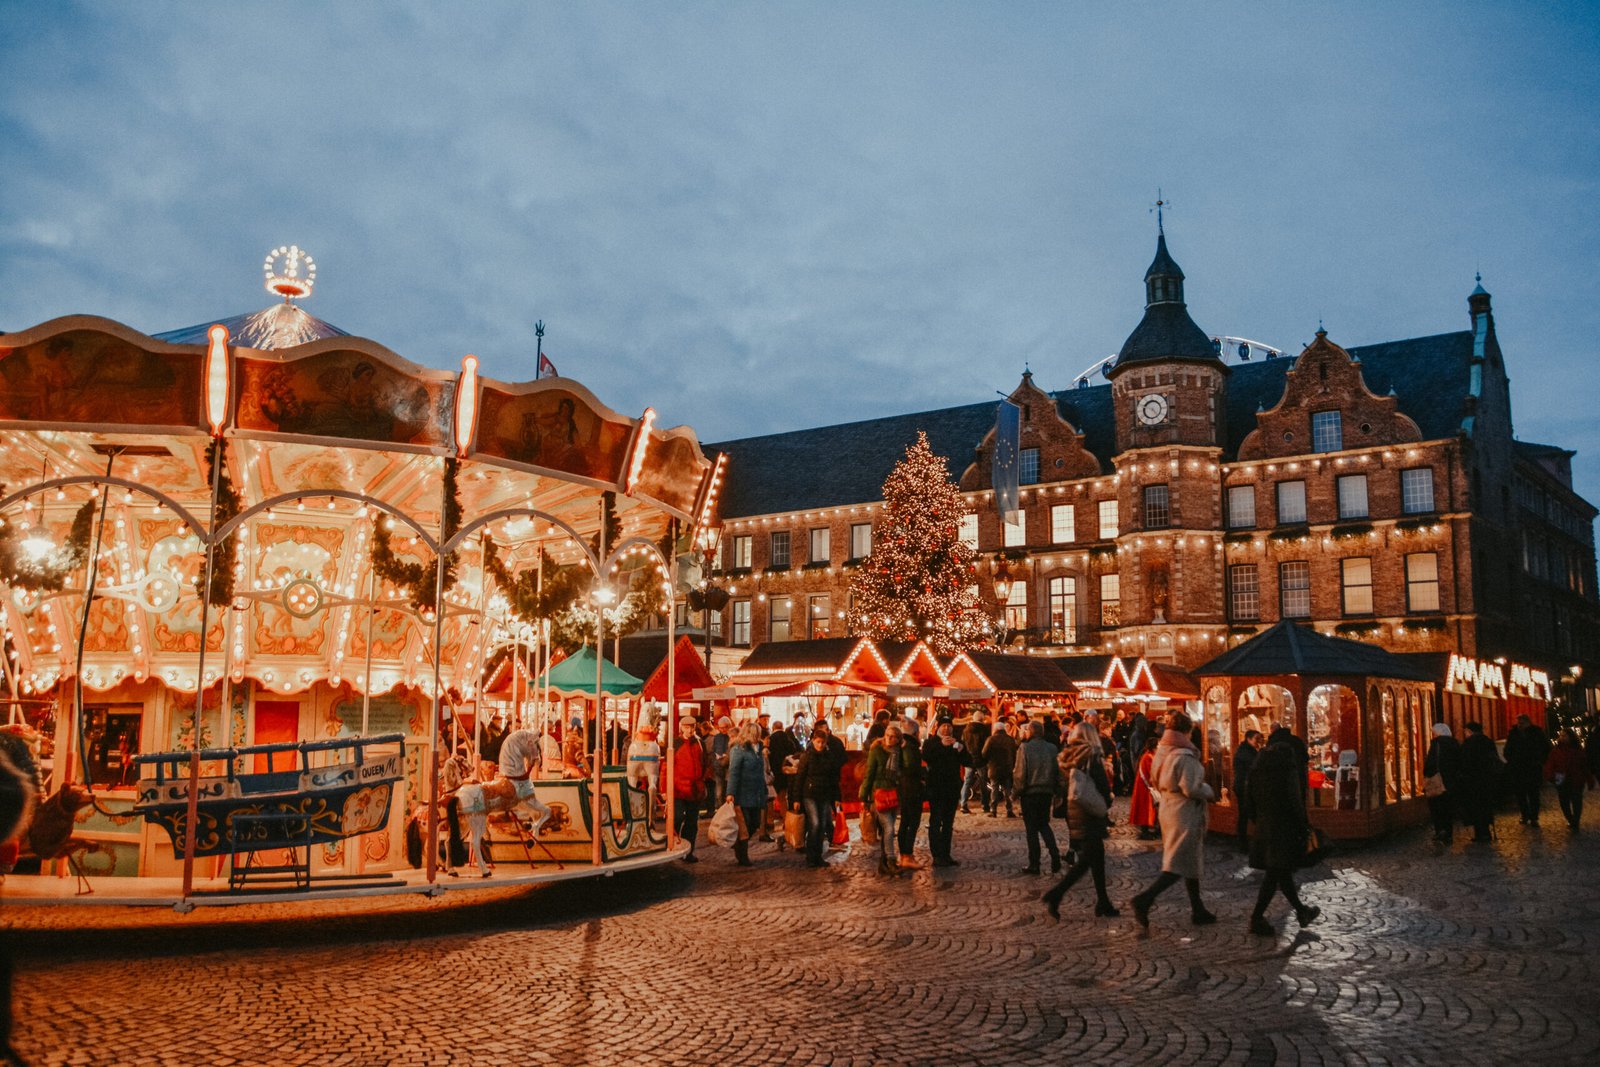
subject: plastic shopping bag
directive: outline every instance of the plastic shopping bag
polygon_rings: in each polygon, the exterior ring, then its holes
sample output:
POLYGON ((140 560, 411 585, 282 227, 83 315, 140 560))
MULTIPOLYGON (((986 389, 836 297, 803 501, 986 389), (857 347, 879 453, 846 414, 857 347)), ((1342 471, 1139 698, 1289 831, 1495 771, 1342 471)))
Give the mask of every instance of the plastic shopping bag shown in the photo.
POLYGON ((708 826, 708 840, 714 844, 730 848, 739 840, 739 815, 732 800, 728 800, 714 814, 708 826))

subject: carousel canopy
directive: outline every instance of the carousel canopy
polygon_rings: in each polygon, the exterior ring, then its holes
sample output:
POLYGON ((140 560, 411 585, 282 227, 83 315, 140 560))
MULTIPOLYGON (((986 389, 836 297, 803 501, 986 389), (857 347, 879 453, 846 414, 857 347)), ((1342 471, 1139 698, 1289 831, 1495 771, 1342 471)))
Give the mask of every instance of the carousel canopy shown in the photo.
POLYGON ((1264 677, 1288 675, 1328 675, 1359 676, 1422 681, 1436 680, 1428 672, 1379 647, 1362 642, 1323 635, 1311 628, 1284 620, 1194 670, 1195 676, 1264 677))
MULTIPOLYGON (((155 337, 103 318, 73 315, 0 336, 0 622, 4 632, 4 675, 12 694, 46 693, 76 672, 93 692, 152 682, 186 692, 229 676, 286 695, 323 683, 379 694, 401 685, 431 692, 435 682, 469 697, 481 687, 484 664, 514 639, 529 642, 529 616, 510 586, 546 558, 587 575, 582 583, 622 594, 636 578, 658 573, 665 593, 679 546, 694 524, 714 520, 714 477, 691 430, 656 428, 653 413, 619 415, 570 377, 509 384, 479 376, 474 356, 449 372, 413 364, 375 341, 347 335, 286 302, 263 312, 155 337), (435 559, 447 562, 443 603, 434 605, 435 559), (209 557, 215 568, 209 599, 200 596, 209 557)), ((268 288, 288 301, 308 297, 313 276, 303 252, 279 249, 269 260, 268 288)))
MULTIPOLYGON (((592 696, 596 689, 596 652, 591 646, 585 646, 548 670, 533 683, 535 687, 545 686, 565 696, 592 696)), ((639 678, 602 658, 600 659, 599 688, 606 694, 615 696, 640 694, 643 683, 639 678)))

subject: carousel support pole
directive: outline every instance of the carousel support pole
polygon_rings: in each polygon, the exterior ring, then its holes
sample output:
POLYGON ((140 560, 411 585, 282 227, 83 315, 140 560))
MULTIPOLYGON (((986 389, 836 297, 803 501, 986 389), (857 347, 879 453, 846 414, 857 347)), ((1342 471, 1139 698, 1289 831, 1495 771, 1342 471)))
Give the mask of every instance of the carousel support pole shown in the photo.
MULTIPOLYGON (((595 697, 596 701, 593 778, 593 794, 591 800, 591 814, 593 830, 591 861, 597 867, 602 863, 601 820, 601 792, 603 785, 604 730, 602 725, 604 708, 603 679, 603 652, 605 605, 596 599, 596 644, 595 648, 596 670, 595 697)), ((605 580, 605 563, 607 548, 606 509, 603 497, 600 503, 597 579, 598 587, 603 589, 605 580)))
POLYGON ((666 740, 663 755, 666 761, 665 786, 665 805, 667 840, 669 850, 677 845, 675 825, 675 768, 674 745, 677 716, 675 687, 676 673, 675 605, 669 596, 668 605, 667 709, 665 729, 661 732, 666 740))
MULTIPOLYGON (((187 809, 185 824, 182 887, 183 901, 186 905, 193 889, 194 854, 197 838, 200 753, 204 698, 207 687, 205 680, 205 662, 215 556, 216 515, 222 466, 226 462, 221 435, 213 435, 212 447, 211 494, 201 601, 200 636, 197 664, 195 702, 191 743, 187 809)), ((225 649, 228 635, 224 630, 225 649)))
MULTIPOLYGON (((442 702, 442 691, 440 662, 442 638, 444 569, 444 554, 442 544, 436 556, 435 595, 433 634, 433 664, 432 710, 430 716, 429 751, 432 758, 437 762, 440 737, 440 714, 442 702)), ((425 855, 425 873, 427 882, 432 886, 437 876, 437 851, 439 787, 439 776, 436 768, 424 761, 429 777, 427 785, 428 809, 425 855)))
MULTIPOLYGON (((103 529, 108 507, 110 483, 102 488, 101 499, 86 571, 86 587, 83 607, 80 618, 73 682, 74 692, 72 728, 68 736, 78 750, 78 756, 82 763, 84 785, 90 784, 87 749, 82 742, 83 717, 83 665, 88 624, 98 575, 100 553, 103 541, 103 529)), ((72 781, 70 754, 62 771, 61 783, 65 784, 72 781)), ((117 452, 108 457, 106 477, 110 479, 117 452)), ((215 487, 213 493, 213 509, 215 506, 215 487)))
POLYGON ((370 726, 370 707, 373 684, 371 673, 372 667, 374 630, 378 606, 376 598, 376 574, 369 564, 368 603, 368 614, 366 640, 362 713, 362 736, 368 736, 370 726))

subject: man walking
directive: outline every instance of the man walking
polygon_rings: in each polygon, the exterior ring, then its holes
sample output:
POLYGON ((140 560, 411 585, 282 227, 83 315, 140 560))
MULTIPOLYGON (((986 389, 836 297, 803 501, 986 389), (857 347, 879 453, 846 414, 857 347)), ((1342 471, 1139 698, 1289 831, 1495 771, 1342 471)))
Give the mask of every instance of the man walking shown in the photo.
POLYGON ((1249 853, 1248 827, 1252 817, 1248 788, 1248 778, 1258 755, 1263 736, 1258 730, 1248 730, 1233 755, 1233 794, 1237 817, 1237 837, 1240 850, 1249 853))
POLYGON ((1488 843, 1491 839, 1491 823, 1502 763, 1493 741, 1486 736, 1480 723, 1470 722, 1465 725, 1467 735, 1461 744, 1462 784, 1461 818, 1463 822, 1474 827, 1474 843, 1488 843))
POLYGON ((1523 825, 1534 825, 1538 823, 1541 805, 1544 766, 1551 748, 1550 742, 1543 730, 1533 723, 1528 715, 1521 714, 1507 737, 1504 749, 1504 758, 1507 775, 1520 812, 1520 820, 1523 825))
POLYGON ((961 788, 960 799, 960 808, 963 813, 970 814, 969 798, 976 791, 981 807, 986 814, 992 813, 987 767, 982 757, 985 746, 992 732, 985 712, 980 709, 973 712, 962 733, 960 743, 966 755, 968 770, 961 788))
POLYGON ((1061 862, 1058 845, 1050 825, 1050 810, 1061 778, 1057 763, 1058 748, 1043 738, 1040 724, 1029 721, 1024 728, 1026 739, 1017 752, 1011 781, 1019 796, 1027 841, 1029 862, 1024 874, 1036 875, 1040 873, 1041 838, 1050 853, 1052 874, 1061 872, 1061 862))

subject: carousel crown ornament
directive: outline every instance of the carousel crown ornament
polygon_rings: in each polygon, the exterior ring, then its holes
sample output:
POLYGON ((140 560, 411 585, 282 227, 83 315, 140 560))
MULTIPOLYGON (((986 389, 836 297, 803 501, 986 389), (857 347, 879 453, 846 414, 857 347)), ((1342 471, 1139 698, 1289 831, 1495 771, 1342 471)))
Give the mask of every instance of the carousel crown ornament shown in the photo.
POLYGON ((285 302, 302 299, 310 295, 315 285, 316 268, 313 258, 295 245, 277 247, 269 253, 264 263, 265 287, 268 291, 283 296, 285 302))

